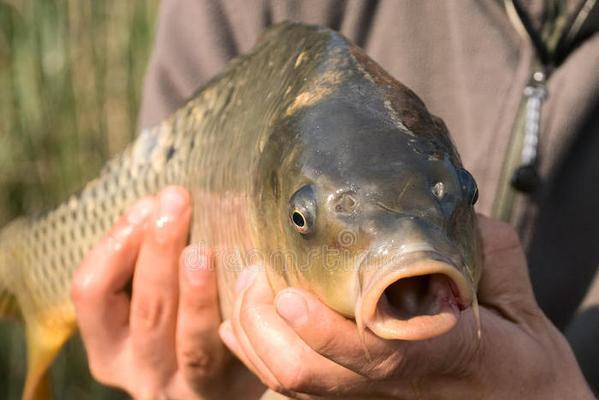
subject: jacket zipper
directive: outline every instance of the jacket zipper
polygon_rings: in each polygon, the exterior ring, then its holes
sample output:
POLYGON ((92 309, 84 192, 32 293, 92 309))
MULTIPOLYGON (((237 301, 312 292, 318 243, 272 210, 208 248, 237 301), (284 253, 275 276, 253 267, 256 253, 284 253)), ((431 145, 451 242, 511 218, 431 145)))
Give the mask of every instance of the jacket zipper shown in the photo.
MULTIPOLYGON (((543 49, 535 49, 532 56, 530 73, 528 82, 524 88, 516 116, 498 184, 492 211, 493 217, 506 221, 511 221, 516 197, 520 193, 533 193, 541 182, 537 172, 538 162, 538 151, 542 105, 549 95, 547 88, 547 80, 553 68, 550 59, 556 51, 556 44, 561 37, 574 37, 589 13, 589 4, 594 7, 597 0, 586 0, 574 17, 571 24, 567 26, 559 21, 554 21, 554 30, 545 35, 544 42, 551 42, 551 46, 544 45, 543 49)), ((520 35, 534 43, 530 28, 526 28, 524 23, 517 11, 513 0, 504 0, 506 11, 510 20, 520 35)), ((558 18, 565 18, 563 14, 558 18)))

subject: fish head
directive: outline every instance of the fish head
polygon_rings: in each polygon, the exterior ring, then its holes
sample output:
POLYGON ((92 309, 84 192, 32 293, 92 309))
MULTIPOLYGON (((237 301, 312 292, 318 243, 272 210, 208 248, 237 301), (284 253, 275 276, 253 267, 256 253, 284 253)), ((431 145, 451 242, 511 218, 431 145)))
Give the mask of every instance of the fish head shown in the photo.
POLYGON ((263 155, 261 180, 256 183, 260 194, 259 214, 262 219, 263 243, 267 243, 269 278, 275 290, 288 286, 305 288, 316 294, 324 303, 385 339, 420 340, 444 334, 456 324, 461 311, 473 304, 480 270, 480 258, 474 204, 477 198, 476 184, 471 174, 464 169, 443 122, 431 115, 413 92, 386 75, 378 66, 366 63, 362 54, 352 55, 353 67, 348 74, 334 81, 336 86, 316 101, 287 114, 276 126, 263 155))

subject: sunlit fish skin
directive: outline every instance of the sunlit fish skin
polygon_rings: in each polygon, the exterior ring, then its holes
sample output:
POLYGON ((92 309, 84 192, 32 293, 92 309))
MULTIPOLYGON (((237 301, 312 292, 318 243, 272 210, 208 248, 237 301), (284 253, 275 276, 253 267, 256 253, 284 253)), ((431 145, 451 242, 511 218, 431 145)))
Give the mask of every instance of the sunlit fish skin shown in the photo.
POLYGON ((194 209, 191 240, 215 248, 222 313, 230 315, 235 279, 240 270, 253 262, 263 262, 274 292, 288 286, 305 288, 316 294, 324 303, 356 322, 360 330, 368 329, 384 339, 421 340, 445 333, 455 325, 461 310, 473 304, 480 270, 475 214, 476 186, 470 174, 464 169, 443 122, 429 113, 417 95, 395 80, 338 33, 320 27, 285 22, 270 29, 250 54, 234 60, 227 69, 197 92, 181 109, 153 129, 145 130, 123 154, 110 161, 97 178, 58 208, 39 217, 18 219, 0 232, 0 314, 20 317, 26 324, 29 364, 24 398, 44 398, 43 376, 61 346, 76 328, 74 312, 69 296, 70 277, 90 248, 135 200, 171 184, 186 186, 192 194, 194 209))

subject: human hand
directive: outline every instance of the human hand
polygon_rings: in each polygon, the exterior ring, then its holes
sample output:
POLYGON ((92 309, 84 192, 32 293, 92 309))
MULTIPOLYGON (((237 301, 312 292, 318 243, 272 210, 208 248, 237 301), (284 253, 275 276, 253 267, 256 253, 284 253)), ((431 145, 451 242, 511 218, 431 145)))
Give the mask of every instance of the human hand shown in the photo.
POLYGON ((191 211, 189 195, 183 188, 171 187, 163 190, 157 197, 144 198, 134 205, 130 210, 92 250, 76 273, 72 285, 72 297, 76 308, 78 324, 87 350, 91 372, 96 379, 105 384, 122 388, 137 399, 214 399, 257 398, 265 389, 251 373, 230 355, 218 336, 218 327, 220 323, 216 280, 210 252, 197 246, 184 247, 187 241, 191 211))
POLYGON ((273 296, 262 269, 256 267, 246 270, 242 275, 232 318, 221 325, 220 334, 227 346, 269 387, 290 397, 301 399, 340 397, 347 399, 382 398, 425 399, 593 399, 570 348, 561 334, 551 324, 536 304, 528 276, 526 259, 517 235, 509 225, 483 217, 479 219, 484 248, 485 263, 479 289, 480 314, 483 337, 478 337, 472 310, 463 311, 458 325, 446 334, 426 341, 385 341, 368 332, 362 341, 354 322, 346 319, 328 308, 308 292, 290 287, 273 296))

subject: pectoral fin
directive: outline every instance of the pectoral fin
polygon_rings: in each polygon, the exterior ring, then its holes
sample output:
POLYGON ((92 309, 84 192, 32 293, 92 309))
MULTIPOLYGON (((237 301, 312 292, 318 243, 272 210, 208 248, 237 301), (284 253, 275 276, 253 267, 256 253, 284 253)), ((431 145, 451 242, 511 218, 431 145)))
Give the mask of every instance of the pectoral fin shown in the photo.
POLYGON ((28 357, 28 367, 23 396, 23 400, 47 400, 51 398, 50 392, 49 381, 47 376, 48 370, 51 364, 68 338, 74 333, 76 326, 71 304, 43 313, 45 315, 38 315, 36 319, 26 319, 26 334, 28 357))
POLYGON ((10 318, 21 319, 21 315, 17 299, 13 295, 6 291, 0 288, 0 318, 10 318))

